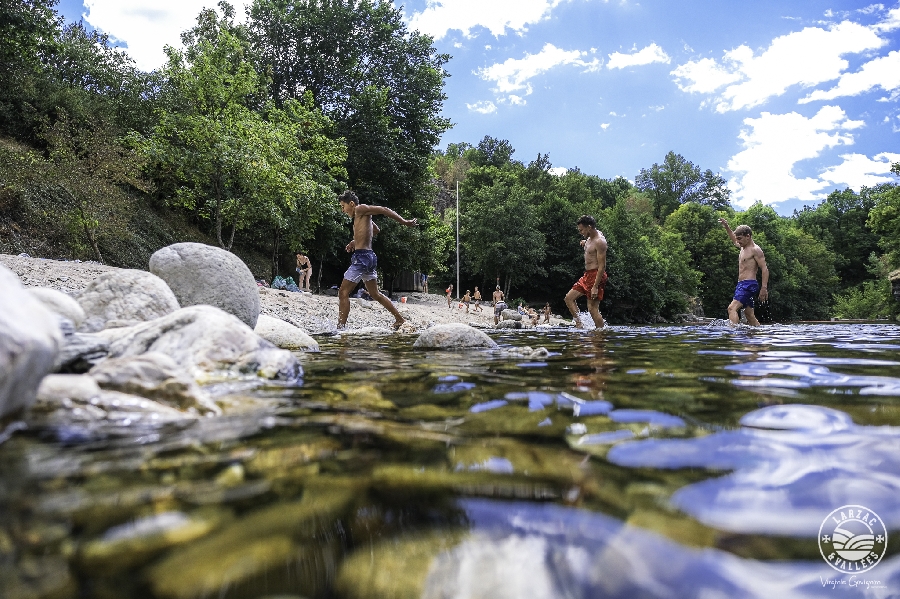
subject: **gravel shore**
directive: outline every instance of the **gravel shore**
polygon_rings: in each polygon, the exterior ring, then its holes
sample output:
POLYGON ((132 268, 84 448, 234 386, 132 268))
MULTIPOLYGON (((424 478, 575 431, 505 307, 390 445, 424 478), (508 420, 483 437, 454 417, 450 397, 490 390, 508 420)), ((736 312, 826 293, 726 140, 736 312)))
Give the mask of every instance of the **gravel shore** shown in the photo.
MULTIPOLYGON (((76 297, 98 275, 118 268, 97 263, 53 260, 0 254, 0 262, 16 273, 26 287, 50 287, 76 297)), ((260 288, 261 313, 286 321, 312 334, 330 333, 336 330, 338 315, 338 298, 333 296, 260 288)), ((395 293, 395 304, 407 321, 402 330, 406 332, 420 331, 437 324, 464 323, 481 328, 493 327, 493 313, 489 300, 481 312, 474 312, 470 306, 469 314, 455 301, 448 310, 445 294, 395 293), (401 295, 407 298, 406 304, 399 301, 401 295)), ((377 302, 351 298, 351 308, 347 325, 350 330, 375 328, 388 329, 394 322, 393 316, 377 302)), ((550 325, 557 325, 565 321, 551 316, 550 325)))

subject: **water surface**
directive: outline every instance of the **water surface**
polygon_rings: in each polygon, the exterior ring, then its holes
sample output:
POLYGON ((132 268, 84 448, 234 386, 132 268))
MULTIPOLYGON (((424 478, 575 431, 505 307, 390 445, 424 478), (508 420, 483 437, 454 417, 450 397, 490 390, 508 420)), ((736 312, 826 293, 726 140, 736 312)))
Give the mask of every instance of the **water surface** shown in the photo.
POLYGON ((756 330, 709 327, 616 327, 588 333, 549 329, 491 334, 502 350, 423 351, 411 348, 415 337, 321 337, 321 352, 302 356, 306 376, 301 387, 231 385, 228 416, 187 422, 156 422, 127 415, 101 423, 38 420, 0 446, 0 588, 17 597, 715 597, 894 596, 900 590, 900 422, 900 328, 892 325, 831 325, 766 326, 756 330), (892 534, 884 561, 859 579, 880 581, 851 587, 827 581, 849 579, 824 564, 816 540, 822 520, 833 508, 859 503, 878 513, 892 534), (524 346, 550 350, 532 360, 524 346))

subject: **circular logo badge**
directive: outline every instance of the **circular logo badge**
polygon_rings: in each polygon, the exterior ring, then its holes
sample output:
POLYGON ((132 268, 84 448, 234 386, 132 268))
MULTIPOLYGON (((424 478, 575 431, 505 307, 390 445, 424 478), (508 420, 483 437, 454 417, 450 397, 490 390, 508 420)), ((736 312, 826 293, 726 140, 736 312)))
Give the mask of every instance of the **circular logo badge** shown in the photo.
POLYGON ((867 571, 879 563, 887 549, 887 532, 884 523, 876 513, 862 505, 846 505, 832 511, 823 521, 819 531, 818 543, 821 555, 832 568, 843 573, 857 573, 867 571))

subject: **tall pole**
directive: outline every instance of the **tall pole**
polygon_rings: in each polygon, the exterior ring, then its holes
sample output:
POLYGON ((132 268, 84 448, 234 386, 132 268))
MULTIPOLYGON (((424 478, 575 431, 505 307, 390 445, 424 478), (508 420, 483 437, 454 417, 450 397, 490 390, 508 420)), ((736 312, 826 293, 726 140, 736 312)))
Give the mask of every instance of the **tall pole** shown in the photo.
POLYGON ((460 296, 460 272, 459 249, 459 190, 458 179, 456 182, 456 273, 457 277, 456 288, 456 299, 458 300, 460 296))

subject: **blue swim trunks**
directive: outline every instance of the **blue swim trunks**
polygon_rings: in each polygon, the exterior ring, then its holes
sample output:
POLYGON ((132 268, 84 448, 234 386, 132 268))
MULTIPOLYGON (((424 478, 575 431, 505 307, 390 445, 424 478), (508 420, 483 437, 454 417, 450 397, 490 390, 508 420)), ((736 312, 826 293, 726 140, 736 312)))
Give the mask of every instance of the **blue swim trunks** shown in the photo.
POLYGON ((344 273, 344 279, 357 283, 376 279, 377 257, 373 250, 355 250, 352 255, 350 268, 344 273))
POLYGON ((758 282, 754 279, 752 279, 739 281, 736 287, 733 299, 737 300, 746 308, 754 309, 755 307, 754 297, 758 292, 760 288, 758 282))

